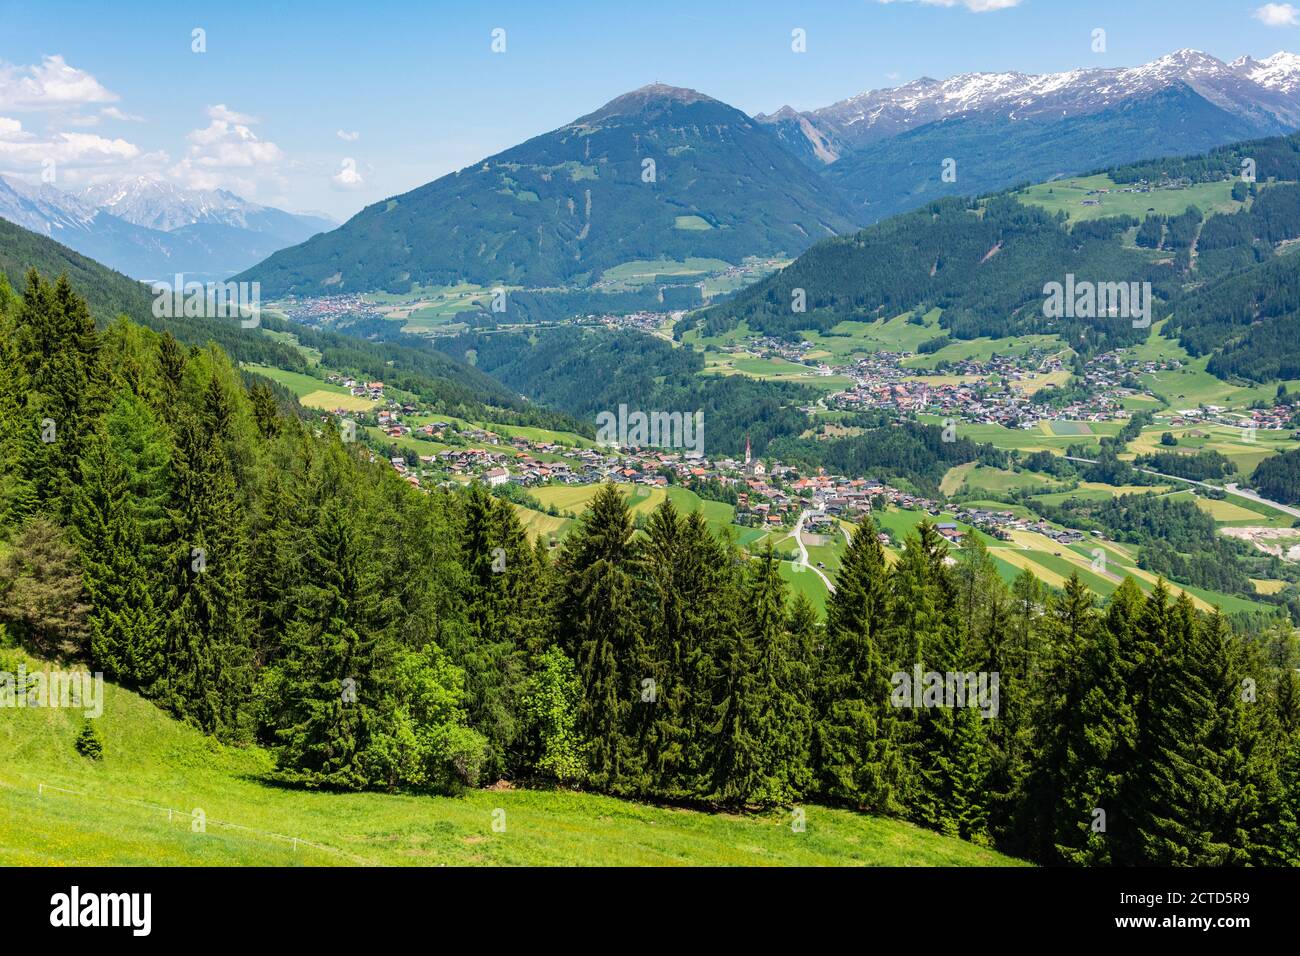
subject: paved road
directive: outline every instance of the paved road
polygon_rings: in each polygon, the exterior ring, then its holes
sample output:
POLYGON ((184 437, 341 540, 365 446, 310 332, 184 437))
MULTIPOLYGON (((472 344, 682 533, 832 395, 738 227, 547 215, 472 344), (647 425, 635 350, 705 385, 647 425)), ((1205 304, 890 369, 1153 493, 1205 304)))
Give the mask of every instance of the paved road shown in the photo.
MULTIPOLYGON (((1208 489, 1220 490, 1229 495, 1260 503, 1294 517, 1300 518, 1300 510, 1262 497, 1251 491, 1240 489, 1236 483, 1229 483, 1222 487, 1195 480, 1164 474, 1145 468, 1136 468, 1140 472, 1166 480, 1180 482, 1208 489)), ((1085 463, 1096 464, 1094 460, 1069 456, 1063 456, 1068 460, 1085 463)))
MULTIPOLYGON (((820 511, 804 510, 797 521, 793 535, 800 553, 800 563, 803 567, 813 571, 822 579, 831 595, 835 592, 835 588, 829 579, 821 570, 810 563, 806 548, 801 539, 801 534, 806 518, 812 515, 821 513, 820 511)), ((798 571, 798 565, 795 570, 798 571)))

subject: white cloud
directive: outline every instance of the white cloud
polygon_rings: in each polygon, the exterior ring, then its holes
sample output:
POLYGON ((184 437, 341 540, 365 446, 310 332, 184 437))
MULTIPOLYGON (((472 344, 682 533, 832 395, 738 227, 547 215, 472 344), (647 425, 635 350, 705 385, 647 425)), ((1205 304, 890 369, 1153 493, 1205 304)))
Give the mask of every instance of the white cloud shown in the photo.
POLYGON ((958 6, 962 6, 975 13, 981 13, 1012 8, 1020 5, 1023 0, 876 0, 882 4, 888 4, 896 2, 919 2, 924 5, 950 8, 958 6))
POLYGON ((60 55, 45 56, 39 65, 22 66, 0 62, 0 108, 15 110, 34 110, 65 109, 80 105, 116 102, 119 97, 104 87, 89 73, 68 65, 60 55))
POLYGON ((1269 27, 1293 26, 1300 25, 1300 9, 1289 3, 1267 3, 1255 10, 1252 15, 1269 27))
POLYGON ((357 131, 347 131, 340 129, 336 131, 336 136, 340 139, 346 142, 354 142, 358 140, 361 134, 357 131))
POLYGON ((184 156, 168 170, 169 177, 186 187, 200 189, 228 189, 250 197, 270 191, 279 194, 286 184, 281 167, 287 157, 275 142, 261 140, 250 127, 258 121, 250 116, 235 111, 220 103, 205 110, 210 120, 209 126, 193 130, 185 137, 188 145, 184 156))
POLYGON ((355 160, 351 158, 344 158, 338 173, 331 177, 331 182, 336 189, 349 190, 355 190, 364 186, 364 181, 357 168, 355 160))
POLYGON ((254 117, 231 110, 223 104, 217 104, 207 108, 206 112, 209 118, 214 121, 249 126, 257 124, 258 120, 254 117))
POLYGON ((124 112, 116 107, 107 107, 100 111, 101 116, 111 119, 122 121, 140 123, 145 121, 143 117, 135 114, 129 114, 124 112))
POLYGON ((19 120, 0 116, 0 168, 16 173, 33 172, 40 169, 45 162, 52 161, 62 167, 71 169, 120 165, 139 159, 142 155, 138 147, 122 139, 110 139, 93 134, 64 132, 43 136, 24 130, 19 120))
POLYGON ((69 113, 67 114, 62 114, 56 119, 57 125, 86 128, 97 126, 100 122, 100 116, 95 114, 69 113))

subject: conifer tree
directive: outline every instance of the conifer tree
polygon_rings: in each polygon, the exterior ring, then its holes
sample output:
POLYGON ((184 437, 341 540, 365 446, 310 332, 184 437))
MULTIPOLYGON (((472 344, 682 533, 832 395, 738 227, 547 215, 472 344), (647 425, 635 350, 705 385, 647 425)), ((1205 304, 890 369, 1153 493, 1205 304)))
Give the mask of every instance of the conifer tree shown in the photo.
POLYGON ((896 790, 901 769, 899 748, 900 718, 890 703, 890 684, 885 645, 890 618, 888 568, 874 523, 868 517, 858 526, 842 559, 836 579, 836 590, 827 603, 827 624, 817 692, 816 758, 819 769, 821 790, 829 799, 878 812, 897 812, 900 808, 896 790))
MULTIPOLYGON (((1076 802, 1067 803, 1067 792, 1072 782, 1067 779, 1072 748, 1083 738, 1084 730, 1080 721, 1080 704, 1085 692, 1082 661, 1097 626, 1093 598, 1077 574, 1072 574, 1062 594, 1050 600, 1043 626, 1045 633, 1045 664, 1039 710, 1036 716, 1033 767, 1026 785, 1023 831, 1034 858, 1046 862, 1061 862, 1060 845, 1075 846, 1079 823, 1092 824, 1091 808, 1079 807, 1076 802), (1081 822, 1079 815, 1086 810, 1087 814, 1081 822)), ((1112 805, 1107 825, 1113 825, 1115 813, 1112 805)))
POLYGON ((624 739, 631 708, 640 697, 642 674, 638 671, 643 658, 636 603, 635 571, 639 560, 632 519, 625 498, 612 483, 599 488, 577 528, 566 538, 559 568, 563 578, 560 612, 562 649, 575 661, 583 690, 577 725, 579 735, 590 741, 590 775, 597 785, 617 789, 638 776, 638 757, 624 739))
POLYGON ((366 761, 373 736, 383 729, 379 714, 391 681, 392 648, 375 558, 358 529, 358 517, 339 496, 324 501, 311 532, 303 579, 296 601, 299 610, 285 638, 283 713, 277 735, 280 739, 279 764, 289 777, 311 784, 357 789, 374 781, 374 770, 366 761))
POLYGON ((229 398, 215 373, 204 390, 204 406, 199 413, 186 408, 178 410, 174 452, 171 457, 169 514, 171 547, 165 567, 170 580, 166 595, 166 657, 170 665, 162 692, 169 709, 209 733, 234 738, 251 731, 251 715, 241 715, 253 679, 246 595, 245 525, 232 466, 226 454, 230 423, 229 398))
POLYGON ((718 710, 716 755, 714 763, 714 798, 726 803, 753 804, 787 804, 800 798, 812 783, 808 749, 811 735, 811 711, 805 689, 794 686, 798 671, 787 624, 786 590, 769 542, 766 552, 749 564, 744 602, 749 618, 743 623, 729 656, 721 663, 726 690, 718 710))
POLYGON ((104 378, 99 356, 99 337, 85 301, 74 293, 65 275, 51 286, 33 270, 28 273, 27 284, 16 321, 15 352, 27 394, 23 415, 28 453, 23 464, 38 506, 59 518, 66 517, 71 483, 76 479, 81 451, 93 430, 103 397, 104 378), (39 445, 32 444, 32 437, 40 435, 39 445))
POLYGON ((452 658, 466 673, 469 723, 488 740, 488 769, 498 775, 506 769, 508 751, 514 746, 521 732, 519 710, 526 677, 525 643, 540 619, 537 570, 532 549, 510 502, 492 497, 482 485, 474 484, 466 495, 462 558, 468 573, 468 627, 462 639, 452 641, 448 647, 452 658))
POLYGON ((1126 683, 1121 647, 1131 645, 1133 620, 1143 598, 1130 577, 1124 583, 1115 591, 1103 620, 1086 630, 1076 663, 1079 670, 1077 723, 1062 722, 1078 735, 1067 740, 1062 758, 1060 809, 1056 832, 1056 850, 1064 861, 1078 865, 1104 865, 1110 863, 1110 842, 1107 834, 1111 816, 1123 813, 1119 803, 1124 787, 1124 771, 1136 740, 1136 717, 1126 683))
POLYGON ((1215 831, 1215 823, 1225 810, 1225 785, 1222 776, 1222 744, 1211 740, 1217 720, 1214 683, 1219 650, 1184 593, 1170 607, 1151 606, 1165 601, 1164 594, 1152 593, 1143 622, 1160 622, 1164 640, 1154 647, 1147 661, 1151 678, 1145 682, 1143 703, 1140 709, 1134 764, 1125 780, 1125 826, 1117 846, 1117 861, 1131 865, 1221 865, 1229 861, 1230 849, 1215 831))
POLYGON ((109 677, 149 693, 161 667, 161 616, 153 601, 157 583, 153 568, 149 566, 144 530, 127 465, 121 460, 106 429, 99 430, 88 442, 80 464, 81 476, 72 505, 72 518, 77 534, 86 590, 91 604, 88 622, 91 663, 109 677))
POLYGON ((25 411, 28 392, 25 369, 19 360, 17 345, 17 315, 20 301, 13 294, 4 275, 0 273, 0 528, 16 527, 36 512, 37 501, 30 477, 33 468, 38 430, 35 420, 25 411))

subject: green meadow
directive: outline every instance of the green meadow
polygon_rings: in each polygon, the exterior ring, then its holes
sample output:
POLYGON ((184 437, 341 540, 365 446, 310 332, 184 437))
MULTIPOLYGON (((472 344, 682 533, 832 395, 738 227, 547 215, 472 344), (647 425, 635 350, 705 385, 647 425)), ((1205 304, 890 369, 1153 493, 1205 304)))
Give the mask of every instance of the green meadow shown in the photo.
POLYGON ((93 722, 105 748, 102 761, 92 761, 77 754, 73 743, 84 722, 80 712, 66 709, 0 709, 0 865, 326 866, 333 865, 450 866, 694 866, 1018 866, 1018 860, 900 822, 814 806, 801 807, 804 828, 798 833, 792 808, 758 814, 705 812, 644 804, 566 790, 500 788, 471 790, 457 796, 375 793, 332 793, 284 788, 268 781, 273 759, 264 749, 227 747, 176 721, 131 692, 106 684, 103 715, 93 722))

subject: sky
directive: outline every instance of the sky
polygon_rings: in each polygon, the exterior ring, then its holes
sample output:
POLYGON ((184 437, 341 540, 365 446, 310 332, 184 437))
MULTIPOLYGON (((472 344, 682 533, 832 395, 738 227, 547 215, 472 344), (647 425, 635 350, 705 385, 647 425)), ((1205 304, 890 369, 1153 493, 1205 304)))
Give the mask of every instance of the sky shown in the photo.
POLYGON ((821 107, 870 89, 978 71, 1056 72, 1080 67, 1133 66, 1189 46, 1225 59, 1300 50, 1300 4, 1247 0, 755 0, 559 0, 516 2, 225 0, 207 3, 0 0, 0 174, 73 190, 91 182, 144 174, 194 188, 224 188, 257 202, 298 212, 318 211, 342 221, 372 202, 396 195, 591 112, 617 95, 655 81, 699 90, 749 113, 821 107), (1096 29, 1106 30, 1105 53, 1093 51, 1096 29), (804 30, 805 51, 795 53, 794 30, 804 30))

